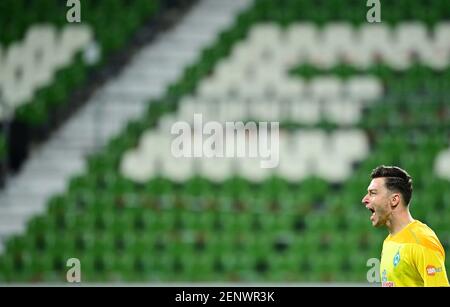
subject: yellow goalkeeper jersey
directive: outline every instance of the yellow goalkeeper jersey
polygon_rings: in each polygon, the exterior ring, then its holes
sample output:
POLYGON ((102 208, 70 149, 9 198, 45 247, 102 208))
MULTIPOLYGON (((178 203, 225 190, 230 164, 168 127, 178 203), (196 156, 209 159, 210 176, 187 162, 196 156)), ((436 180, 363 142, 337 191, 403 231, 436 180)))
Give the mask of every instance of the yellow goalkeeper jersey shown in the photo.
POLYGON ((382 285, 383 287, 404 286, 449 286, 448 280, 445 268, 445 252, 439 240, 433 230, 416 219, 398 233, 394 235, 389 234, 383 243, 383 247, 381 257, 380 270, 382 285))

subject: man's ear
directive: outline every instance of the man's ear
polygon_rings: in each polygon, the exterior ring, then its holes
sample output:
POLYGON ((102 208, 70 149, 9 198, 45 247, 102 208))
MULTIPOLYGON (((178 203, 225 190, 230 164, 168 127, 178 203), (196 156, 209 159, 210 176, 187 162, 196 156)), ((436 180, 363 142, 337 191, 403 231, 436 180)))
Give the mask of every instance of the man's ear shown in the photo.
POLYGON ((400 203, 400 194, 398 193, 393 193, 391 196, 391 205, 393 208, 397 207, 400 203))

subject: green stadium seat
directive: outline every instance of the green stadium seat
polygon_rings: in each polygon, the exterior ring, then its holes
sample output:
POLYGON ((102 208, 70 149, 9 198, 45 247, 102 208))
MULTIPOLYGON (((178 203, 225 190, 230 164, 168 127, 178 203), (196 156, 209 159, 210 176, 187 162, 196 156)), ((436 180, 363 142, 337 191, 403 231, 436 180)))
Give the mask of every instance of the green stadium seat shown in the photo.
MULTIPOLYGON (((243 282, 251 282, 257 280, 257 273, 254 269, 256 265, 256 260, 253 256, 248 254, 249 253, 240 253, 236 255, 236 273, 238 281, 243 282)), ((212 281, 217 280, 216 278, 212 281)))
POLYGON ((0 272, 1 270, 2 274, 0 274, 0 282, 7 282, 9 277, 12 275, 13 266, 9 260, 9 259, 8 255, 4 255, 0 256, 0 272))

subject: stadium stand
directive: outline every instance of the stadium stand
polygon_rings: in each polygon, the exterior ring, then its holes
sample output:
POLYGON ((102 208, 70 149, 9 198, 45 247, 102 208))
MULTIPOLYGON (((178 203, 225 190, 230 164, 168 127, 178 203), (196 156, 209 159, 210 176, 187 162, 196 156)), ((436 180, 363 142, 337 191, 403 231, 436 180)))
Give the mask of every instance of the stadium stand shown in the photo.
POLYGON ((89 1, 83 5, 83 24, 68 24, 66 20, 67 7, 64 2, 49 1, 30 3, 26 1, 6 1, 2 2, 2 39, 0 49, 0 63, 2 67, 0 77, 2 88, 2 102, 0 106, 0 120, 11 121, 10 136, 7 137, 10 151, 10 168, 15 171, 19 169, 33 144, 46 138, 59 124, 79 107, 83 100, 78 96, 71 99, 75 91, 79 91, 95 78, 91 76, 98 73, 100 67, 104 67, 117 52, 128 41, 139 26, 153 17, 165 6, 156 1, 135 1, 135 4, 127 6, 126 1, 117 0, 107 5, 94 1, 89 1), (111 17, 115 22, 107 26, 111 17), (121 10, 123 6, 127 7, 125 14, 121 10), (107 7, 108 15, 103 14, 107 7))
MULTIPOLYGON (((65 282, 66 260, 75 257, 81 260, 84 282, 219 282, 366 282, 367 259, 379 258, 385 231, 371 228, 367 212, 361 204, 369 179, 369 171, 380 164, 394 164, 406 168, 415 180, 411 210, 414 217, 432 225, 448 253, 450 245, 450 231, 447 221, 450 215, 449 161, 450 119, 448 96, 450 89, 450 2, 442 0, 432 2, 401 0, 383 3, 382 24, 366 24, 366 8, 358 1, 255 0, 245 10, 235 9, 232 26, 215 35, 213 42, 194 54, 195 61, 187 61, 161 95, 148 101, 140 118, 132 120, 100 150, 87 158, 85 171, 68 179, 64 191, 51 196, 40 211, 29 219, 23 232, 8 236, 0 261, 0 282, 65 282), (170 152, 170 127, 177 122, 193 123, 195 113, 202 113, 204 121, 280 121, 280 165, 273 169, 262 169, 256 159, 174 158, 170 152)), ((106 19, 93 4, 90 20, 104 51, 119 49, 141 20, 151 15, 155 7, 142 10, 139 5, 128 14, 119 14, 126 2, 116 0, 110 10, 120 15, 124 25, 109 29, 102 24, 106 19)), ((114 95, 130 96, 144 90, 137 85, 128 92, 119 90, 113 82, 109 90, 114 95)), ((14 41, 28 28, 11 26, 6 43, 14 41)), ((70 69, 83 70, 84 65, 77 62, 70 69)), ((76 78, 77 72, 67 72, 68 78, 76 78)), ((65 94, 74 88, 63 85, 65 94)), ((40 101, 50 103, 45 95, 40 101)), ((0 162, 2 150, 0 137, 0 162)))

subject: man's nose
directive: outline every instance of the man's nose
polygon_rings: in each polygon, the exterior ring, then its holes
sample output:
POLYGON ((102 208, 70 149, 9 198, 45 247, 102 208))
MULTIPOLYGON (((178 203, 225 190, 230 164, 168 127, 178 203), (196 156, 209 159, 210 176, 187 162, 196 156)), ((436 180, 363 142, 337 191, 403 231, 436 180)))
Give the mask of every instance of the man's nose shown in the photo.
POLYGON ((367 204, 368 202, 367 195, 365 195, 362 200, 363 205, 364 204, 367 204))

